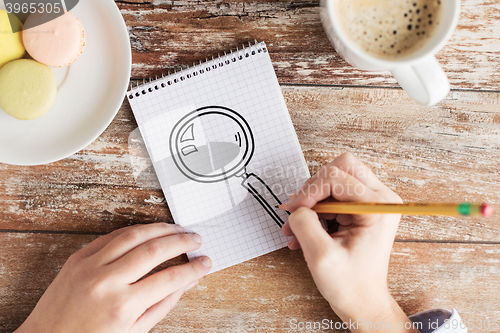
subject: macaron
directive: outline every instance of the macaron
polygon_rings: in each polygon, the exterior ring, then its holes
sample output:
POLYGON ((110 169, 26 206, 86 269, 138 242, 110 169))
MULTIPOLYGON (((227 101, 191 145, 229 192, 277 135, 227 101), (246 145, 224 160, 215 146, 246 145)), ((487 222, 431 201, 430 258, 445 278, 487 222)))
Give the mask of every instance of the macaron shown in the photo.
POLYGON ((5 10, 0 10, 0 68, 10 61, 23 57, 25 53, 25 49, 23 45, 22 39, 22 35, 20 31, 22 27, 22 23, 16 16, 12 14, 8 14, 5 10), (18 32, 13 33, 13 30, 18 32))
POLYGON ((35 119, 45 114, 53 105, 56 99, 57 91, 56 79, 50 68, 33 60, 25 59, 11 61, 0 69, 0 107, 9 114, 14 117, 21 120, 28 120, 35 119))
POLYGON ((53 15, 42 13, 35 13, 30 15, 25 22, 22 36, 25 49, 33 59, 50 67, 58 68, 68 66, 76 61, 82 53, 85 45, 85 34, 84 29, 79 19, 72 12, 68 12, 60 16, 54 18, 53 15))

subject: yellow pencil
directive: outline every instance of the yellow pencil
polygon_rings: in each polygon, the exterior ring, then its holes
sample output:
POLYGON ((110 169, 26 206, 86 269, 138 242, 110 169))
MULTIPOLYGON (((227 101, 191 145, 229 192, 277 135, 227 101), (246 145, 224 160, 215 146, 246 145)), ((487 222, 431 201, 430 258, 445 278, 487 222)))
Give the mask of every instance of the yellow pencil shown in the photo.
POLYGON ((396 204, 378 203, 356 202, 320 202, 312 208, 315 212, 320 213, 347 214, 393 214, 416 215, 429 215, 434 216, 438 215, 451 216, 479 216, 488 217, 492 215, 493 209, 489 204, 477 204, 465 203, 453 204, 431 203, 414 203, 396 204))

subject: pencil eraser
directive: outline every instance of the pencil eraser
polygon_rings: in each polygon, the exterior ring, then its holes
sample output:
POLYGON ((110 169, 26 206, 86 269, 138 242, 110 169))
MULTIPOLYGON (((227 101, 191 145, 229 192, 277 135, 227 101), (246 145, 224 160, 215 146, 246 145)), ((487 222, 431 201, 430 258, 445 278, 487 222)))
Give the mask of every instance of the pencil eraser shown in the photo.
POLYGON ((482 204, 481 207, 481 212, 484 218, 485 217, 490 217, 493 213, 493 209, 491 205, 486 204, 482 204))

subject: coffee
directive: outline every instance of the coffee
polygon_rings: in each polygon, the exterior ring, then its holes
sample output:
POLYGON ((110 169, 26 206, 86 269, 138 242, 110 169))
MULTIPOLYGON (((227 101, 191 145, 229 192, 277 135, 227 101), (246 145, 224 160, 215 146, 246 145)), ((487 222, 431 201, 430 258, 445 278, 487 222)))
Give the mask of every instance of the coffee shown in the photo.
POLYGON ((431 39, 437 31, 443 13, 441 0, 337 0, 336 6, 338 17, 346 34, 366 52, 375 57, 387 60, 395 60, 407 57, 419 50, 431 39))

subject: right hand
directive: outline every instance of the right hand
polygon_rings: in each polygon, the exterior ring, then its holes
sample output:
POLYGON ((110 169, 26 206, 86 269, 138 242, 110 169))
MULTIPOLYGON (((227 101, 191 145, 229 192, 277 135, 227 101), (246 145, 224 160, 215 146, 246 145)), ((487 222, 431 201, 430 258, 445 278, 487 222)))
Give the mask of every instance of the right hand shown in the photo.
POLYGON ((399 308, 388 292, 387 281, 388 266, 391 250, 400 219, 399 214, 375 215, 343 215, 329 216, 330 220, 335 217, 340 226, 338 231, 330 235, 324 230, 317 214, 310 209, 318 202, 329 198, 338 201, 401 203, 401 198, 386 186, 363 164, 351 154, 343 154, 324 167, 304 184, 300 190, 291 196, 291 200, 285 204, 285 208, 292 213, 283 228, 283 233, 288 236, 293 236, 289 243, 289 248, 293 250, 301 247, 306 261, 318 289, 343 321, 362 319, 378 320, 388 318, 405 321, 409 320, 399 308))

